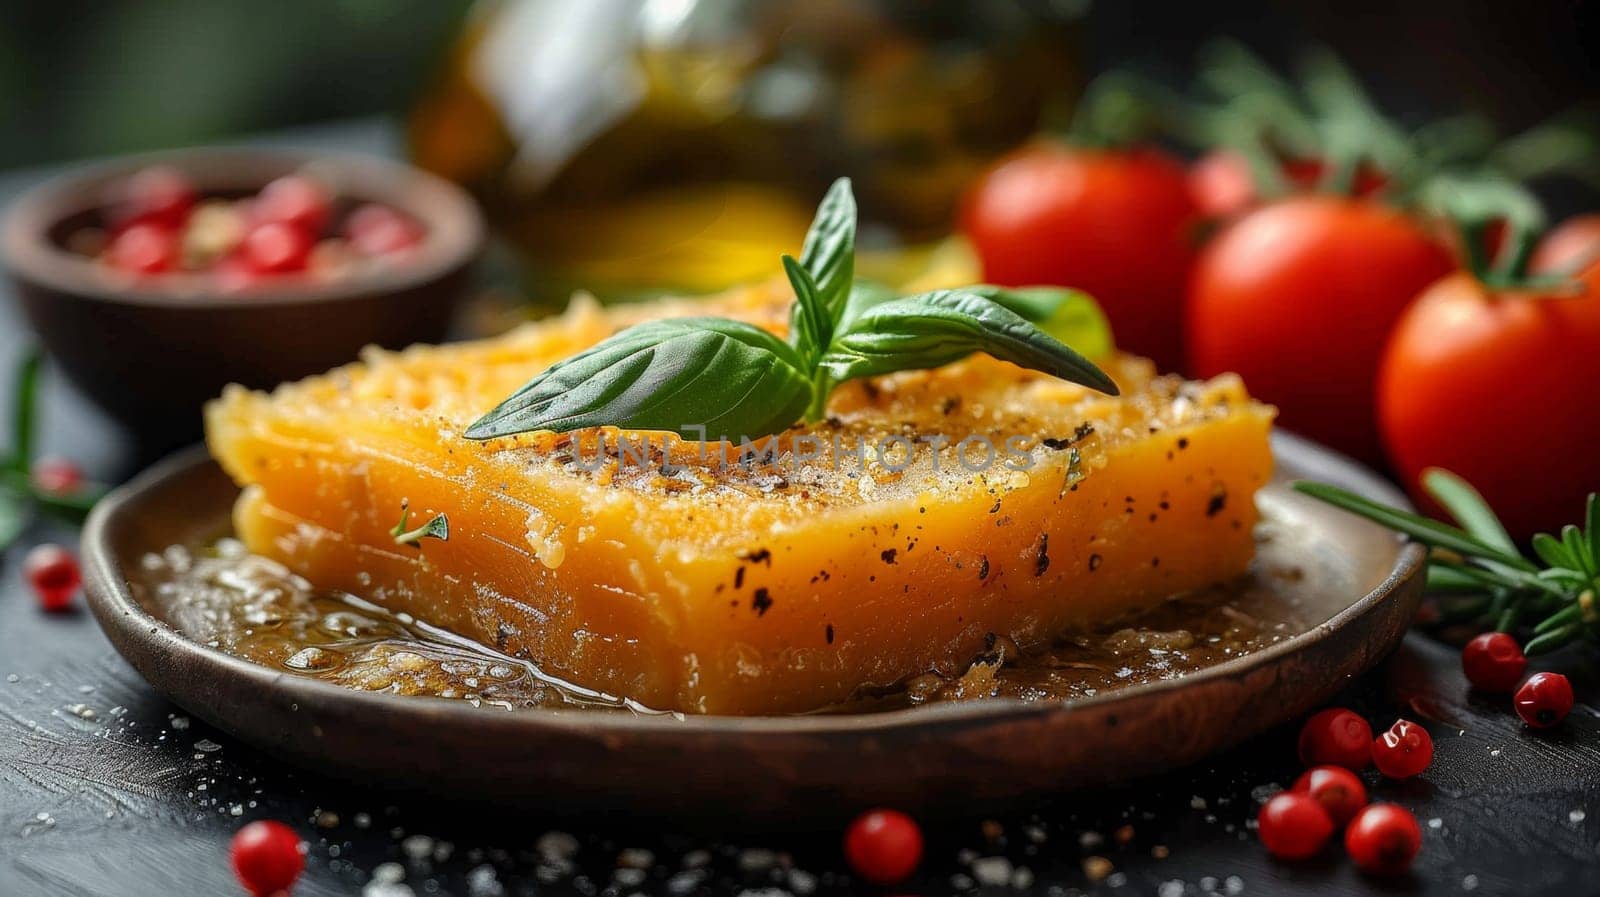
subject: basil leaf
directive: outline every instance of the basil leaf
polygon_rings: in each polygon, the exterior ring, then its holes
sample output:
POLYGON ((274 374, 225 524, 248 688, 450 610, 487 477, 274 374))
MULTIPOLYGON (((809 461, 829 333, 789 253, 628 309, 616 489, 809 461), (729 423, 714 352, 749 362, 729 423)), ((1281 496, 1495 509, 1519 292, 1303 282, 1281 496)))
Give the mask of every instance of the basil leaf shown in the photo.
POLYGON ((467 438, 482 439, 533 431, 564 432, 596 426, 672 431, 691 438, 754 438, 782 430, 799 418, 813 394, 807 367, 794 349, 768 332, 747 323, 715 318, 683 318, 648 322, 625 329, 585 351, 552 365, 475 423, 465 433, 467 438))
POLYGON ((871 281, 858 281, 852 286, 836 328, 839 331, 849 329, 853 322, 867 309, 881 303, 897 298, 896 292, 886 285, 871 281))
POLYGON ((814 363, 824 350, 832 336, 833 324, 831 314, 823 305, 816 282, 804 268, 790 256, 784 255, 781 260, 796 297, 796 302, 791 311, 790 343, 807 363, 814 363))
POLYGON ((863 310, 845 331, 838 334, 821 364, 834 384, 848 380, 906 370, 935 368, 979 352, 1116 396, 1118 388, 1111 378, 1080 354, 1005 307, 982 296, 958 290, 941 290, 880 303, 863 310))
POLYGON ((1083 291, 1067 288, 1043 286, 1012 288, 984 284, 961 289, 990 299, 1037 325, 1045 332, 1090 358, 1107 358, 1114 352, 1113 336, 1108 319, 1093 298, 1083 291))
POLYGON ((827 321, 827 327, 818 329, 816 346, 819 352, 826 347, 843 312, 854 279, 854 246, 857 210, 849 178, 840 178, 833 183, 821 202, 803 243, 799 263, 816 286, 815 299, 820 311, 814 312, 806 308, 804 298, 791 312, 791 333, 799 331, 793 324, 803 315, 814 315, 827 321))
POLYGON ((29 503, 26 496, 6 486, 0 486, 0 552, 15 542, 25 529, 29 520, 29 503))

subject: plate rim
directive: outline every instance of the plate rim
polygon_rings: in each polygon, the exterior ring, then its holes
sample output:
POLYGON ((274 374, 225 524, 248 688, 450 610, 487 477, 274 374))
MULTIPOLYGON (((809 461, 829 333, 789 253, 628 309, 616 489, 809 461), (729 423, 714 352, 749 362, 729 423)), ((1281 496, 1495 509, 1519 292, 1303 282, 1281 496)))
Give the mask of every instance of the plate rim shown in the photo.
MULTIPOLYGON (((1173 678, 1137 684, 1090 697, 1040 701, 1001 697, 866 712, 748 716, 610 711, 576 708, 524 708, 495 714, 450 698, 363 691, 267 667, 201 644, 145 610, 134 597, 107 535, 127 508, 148 493, 214 462, 203 443, 180 451, 151 466, 100 499, 88 517, 81 538, 85 591, 92 614, 119 653, 148 683, 151 678, 123 646, 123 639, 154 639, 156 652, 177 652, 199 666, 217 666, 263 690, 311 706, 343 704, 373 711, 404 707, 420 724, 561 731, 602 737, 609 734, 762 737, 883 735, 930 725, 1019 721, 1056 713, 1107 712, 1124 703, 1140 702, 1198 684, 1241 677, 1321 642, 1396 593, 1425 566, 1426 548, 1396 536, 1403 545, 1385 579, 1323 622, 1265 648, 1173 678)), ((1279 428, 1272 435, 1273 456, 1316 457, 1330 481, 1368 496, 1407 508, 1410 504, 1393 485, 1347 456, 1279 428)))

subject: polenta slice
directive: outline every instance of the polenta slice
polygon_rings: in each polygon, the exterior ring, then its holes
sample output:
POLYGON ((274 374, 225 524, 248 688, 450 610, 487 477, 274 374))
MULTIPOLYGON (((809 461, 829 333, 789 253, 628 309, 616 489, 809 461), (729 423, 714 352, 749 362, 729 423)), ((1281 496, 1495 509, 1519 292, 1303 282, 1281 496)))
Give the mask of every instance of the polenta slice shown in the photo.
POLYGON ((1156 375, 1149 361, 1124 354, 1100 360, 1123 392, 1111 397, 980 355, 945 367, 848 383, 833 393, 824 422, 796 426, 752 452, 652 435, 649 450, 616 449, 622 438, 641 444, 647 434, 601 430, 469 440, 461 435, 474 419, 537 372, 641 319, 694 314, 732 317, 781 333, 786 329, 787 294, 774 283, 710 299, 604 311, 581 301, 564 316, 482 342, 367 354, 361 362, 264 393, 233 387, 206 409, 212 453, 245 489, 234 512, 237 532, 253 551, 278 559, 320 586, 342 589, 524 658, 573 683, 658 708, 698 713, 763 714, 813 710, 930 670, 958 672, 1000 634, 1027 649, 1080 626, 1126 615, 1172 595, 1241 575, 1253 554, 1254 493, 1269 478, 1271 408, 1252 401, 1234 376, 1202 383, 1156 375), (392 535, 404 504, 415 522, 446 514, 450 538, 401 545, 392 535))

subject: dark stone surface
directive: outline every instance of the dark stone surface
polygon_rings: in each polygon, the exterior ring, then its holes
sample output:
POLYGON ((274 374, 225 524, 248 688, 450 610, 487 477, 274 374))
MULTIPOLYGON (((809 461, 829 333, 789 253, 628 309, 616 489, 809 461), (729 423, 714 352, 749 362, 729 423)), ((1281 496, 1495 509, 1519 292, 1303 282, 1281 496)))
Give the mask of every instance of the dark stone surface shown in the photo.
MULTIPOLYGON (((115 655, 86 612, 52 617, 37 611, 19 573, 22 547, 9 552, 0 573, 0 895, 101 897, 241 893, 227 866, 227 839, 250 818, 274 818, 293 824, 311 843, 308 870, 295 895, 404 894, 371 886, 374 869, 400 873, 414 894, 735 894, 746 888, 780 887, 793 893, 814 882, 817 893, 880 893, 846 880, 835 831, 736 830, 691 832, 626 814, 577 820, 553 818, 537 806, 495 815, 373 792, 279 764, 166 704, 115 655), (654 855, 639 881, 616 873, 620 851, 644 847, 654 855), (569 862, 540 858, 563 840, 551 832, 572 832, 578 849, 569 862), (706 859, 700 885, 685 868, 706 859)), ((1507 698, 1469 694, 1452 650, 1414 633, 1394 659, 1346 690, 1346 701, 1381 727, 1400 714, 1425 721, 1437 744, 1436 761, 1420 781, 1396 785, 1367 774, 1376 798, 1396 801, 1416 812, 1424 827, 1424 848, 1411 877, 1382 883, 1361 876, 1336 848, 1314 862, 1287 866, 1268 859, 1246 826, 1267 788, 1288 784, 1298 772, 1293 731, 1275 731, 1203 765, 1114 790, 1042 798, 1037 810, 994 819, 952 817, 927 823, 929 849, 919 877, 896 893, 953 894, 975 874, 970 859, 1003 857, 1033 879, 1021 892, 1192 895, 1212 890, 1253 895, 1403 893, 1407 894, 1572 895, 1600 892, 1600 667, 1590 649, 1570 650, 1549 664, 1571 674, 1583 704, 1552 734, 1530 735, 1510 712, 1507 698), (1106 857, 1116 872, 1095 886, 1087 880, 1083 860, 1106 857)), ((49 378, 43 402, 45 449, 79 459, 101 478, 123 478, 134 464, 135 449, 63 384, 49 378)), ((296 142, 356 149, 386 149, 390 138, 382 127, 354 126, 318 133, 296 142)), ((12 363, 25 338, 9 300, 0 305, 0 389, 9 387, 12 363)), ((43 527, 23 542, 74 540, 72 531, 43 527)), ((0 179, 0 202, 33 177, 0 179)), ((983 889, 984 894, 1013 893, 1010 885, 983 889)))

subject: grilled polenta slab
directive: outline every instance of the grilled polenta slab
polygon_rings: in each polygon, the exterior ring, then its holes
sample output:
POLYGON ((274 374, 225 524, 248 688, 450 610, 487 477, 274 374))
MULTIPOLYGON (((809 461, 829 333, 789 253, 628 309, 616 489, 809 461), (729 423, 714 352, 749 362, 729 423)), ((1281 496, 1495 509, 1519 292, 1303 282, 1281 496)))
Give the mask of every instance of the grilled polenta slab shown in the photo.
POLYGON ((1129 615, 1173 595, 1244 575, 1253 553, 1254 492, 1269 479, 1271 408, 1253 401, 1231 375, 1203 383, 1156 375, 1149 361, 1124 354, 1097 360, 1123 390, 1116 398, 980 355, 945 367, 847 383, 833 394, 823 423, 796 426, 753 451, 645 434, 593 430, 469 440, 460 435, 481 414, 541 370, 631 324, 654 317, 718 314, 784 332, 790 294, 776 283, 711 298, 605 310, 581 301, 563 316, 481 342, 366 354, 361 362, 264 393, 233 387, 207 408, 208 441, 216 458, 245 489, 234 512, 237 533, 253 551, 281 561, 319 586, 340 589, 483 642, 583 687, 666 710, 729 715, 811 711, 931 670, 958 673, 1001 635, 1028 649, 1079 627, 1129 615), (449 537, 400 545, 392 535, 404 502, 414 523, 446 514, 449 537))

